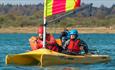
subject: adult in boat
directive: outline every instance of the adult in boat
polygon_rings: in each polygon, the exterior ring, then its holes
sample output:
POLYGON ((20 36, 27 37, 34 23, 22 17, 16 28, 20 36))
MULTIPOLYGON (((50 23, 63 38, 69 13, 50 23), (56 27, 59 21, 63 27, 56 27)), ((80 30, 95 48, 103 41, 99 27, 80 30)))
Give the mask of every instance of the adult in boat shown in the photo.
POLYGON ((69 31, 66 27, 62 33, 61 31, 60 39, 62 43, 62 47, 66 41, 70 38, 69 35, 70 37, 69 31))
POLYGON ((75 29, 73 29, 69 31, 70 33, 70 39, 66 41, 64 45, 63 44, 64 53, 71 54, 87 54, 88 52, 88 46, 87 45, 83 40, 79 39, 78 38, 78 31, 75 29))
MULTIPOLYGON (((37 30, 38 36, 36 37, 32 36, 29 40, 30 44, 32 50, 36 50, 42 48, 43 48, 43 25, 40 25, 38 28, 38 32, 37 30)), ((48 33, 46 33, 46 47, 45 48, 58 52, 59 51, 58 47, 56 43, 56 41, 53 36, 54 35, 52 35, 48 33)))

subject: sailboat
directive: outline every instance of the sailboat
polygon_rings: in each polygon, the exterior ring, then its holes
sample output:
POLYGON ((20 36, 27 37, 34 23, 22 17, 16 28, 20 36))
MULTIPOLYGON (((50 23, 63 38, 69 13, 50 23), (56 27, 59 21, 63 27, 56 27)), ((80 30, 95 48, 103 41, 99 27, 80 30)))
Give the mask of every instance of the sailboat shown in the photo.
POLYGON ((71 11, 72 10, 76 10, 80 5, 80 0, 45 0, 44 3, 44 27, 43 42, 43 48, 36 50, 23 53, 17 54, 6 55, 6 64, 24 65, 32 65, 47 66, 53 65, 68 64, 90 64, 94 63, 107 62, 110 60, 110 56, 108 55, 100 55, 96 54, 80 55, 70 55, 57 52, 50 50, 45 48, 46 28, 46 17, 57 14, 63 12, 71 11))

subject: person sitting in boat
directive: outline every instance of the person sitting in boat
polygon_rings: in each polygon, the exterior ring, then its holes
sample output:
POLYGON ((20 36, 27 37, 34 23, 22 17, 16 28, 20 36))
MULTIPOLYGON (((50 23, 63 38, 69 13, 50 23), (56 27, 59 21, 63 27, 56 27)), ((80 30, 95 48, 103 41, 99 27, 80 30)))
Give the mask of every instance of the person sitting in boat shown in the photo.
POLYGON ((73 54, 87 54, 88 52, 88 48, 87 44, 83 41, 84 40, 78 39, 78 31, 75 29, 73 29, 69 31, 70 33, 70 39, 66 41, 64 45, 63 46, 64 52, 62 53, 73 54))
POLYGON ((70 35, 69 36, 69 31, 66 27, 62 33, 61 31, 60 39, 62 43, 63 46, 64 44, 64 43, 68 40, 70 35))
MULTIPOLYGON (((38 37, 32 37, 29 39, 30 45, 32 50, 36 50, 42 48, 43 46, 43 25, 39 26, 38 30, 37 34, 38 32, 38 37)), ((58 51, 58 46, 57 48, 56 44, 57 46, 56 41, 53 36, 54 35, 52 35, 48 33, 46 33, 46 47, 45 48, 55 51, 58 51)))

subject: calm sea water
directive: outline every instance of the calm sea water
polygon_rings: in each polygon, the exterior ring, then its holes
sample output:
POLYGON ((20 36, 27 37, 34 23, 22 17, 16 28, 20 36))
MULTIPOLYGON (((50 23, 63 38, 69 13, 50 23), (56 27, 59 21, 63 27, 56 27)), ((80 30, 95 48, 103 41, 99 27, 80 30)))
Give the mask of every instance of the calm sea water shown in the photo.
MULTIPOLYGON (((28 50, 30 50, 28 39, 32 36, 36 36, 36 34, 0 34, 0 70, 115 70, 115 34, 80 34, 80 38, 86 41, 89 46, 89 48, 94 48, 99 50, 100 52, 98 53, 103 54, 110 55, 111 57, 111 61, 107 63, 89 64, 91 65, 75 64, 64 65, 50 66, 45 68, 41 68, 38 66, 23 66, 7 65, 5 63, 5 56, 8 54, 13 54, 22 53, 28 50)), ((60 36, 55 34, 54 36, 57 38, 60 36)))

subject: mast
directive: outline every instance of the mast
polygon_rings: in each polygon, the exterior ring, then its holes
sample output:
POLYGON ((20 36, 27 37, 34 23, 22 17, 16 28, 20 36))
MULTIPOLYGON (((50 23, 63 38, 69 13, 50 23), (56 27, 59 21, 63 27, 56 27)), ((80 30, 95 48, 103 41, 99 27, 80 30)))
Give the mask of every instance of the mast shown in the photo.
POLYGON ((46 40, 46 10, 47 12, 46 4, 47 6, 46 2, 47 3, 46 1, 48 0, 44 0, 44 12, 43 21, 44 19, 43 28, 43 48, 45 48, 46 40))

